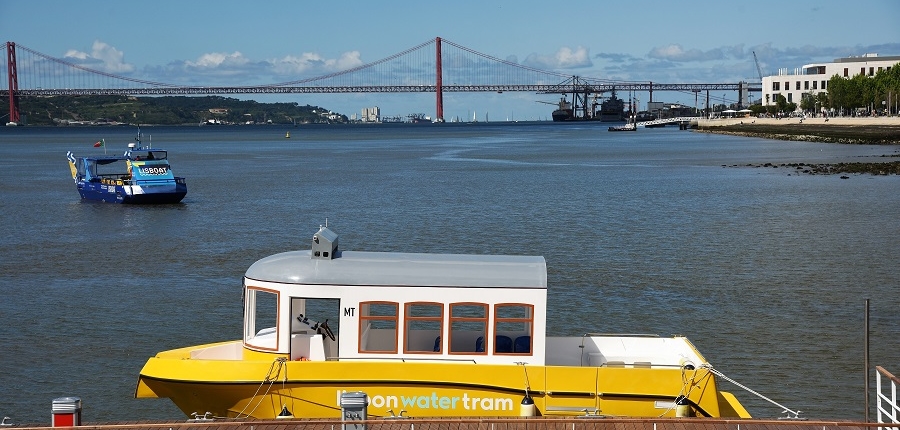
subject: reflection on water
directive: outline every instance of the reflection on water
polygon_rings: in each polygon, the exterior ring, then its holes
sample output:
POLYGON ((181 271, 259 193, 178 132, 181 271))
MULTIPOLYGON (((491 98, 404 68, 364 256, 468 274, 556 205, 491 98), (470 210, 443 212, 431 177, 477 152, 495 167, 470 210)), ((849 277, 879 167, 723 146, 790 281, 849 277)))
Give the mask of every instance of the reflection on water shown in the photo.
MULTIPOLYGON (((549 333, 573 336, 591 332, 685 334, 721 372, 808 417, 859 419, 863 418, 863 302, 872 298, 872 363, 900 372, 896 341, 900 336, 900 317, 893 302, 899 271, 898 177, 853 176, 850 180, 798 174, 787 169, 724 167, 766 163, 862 161, 897 152, 897 148, 769 141, 658 129, 620 135, 597 125, 450 125, 429 127, 297 127, 286 141, 282 127, 144 128, 158 148, 168 149, 175 174, 187 177, 189 193, 181 205, 136 207, 80 202, 65 165, 65 151, 87 152, 98 138, 105 138, 110 151, 129 142, 135 131, 128 128, 0 129, 1 256, 5 300, 0 301, 5 345, 0 362, 0 413, 20 422, 46 423, 53 397, 81 396, 85 422, 184 418, 167 400, 132 399, 137 375, 145 360, 160 350, 241 337, 240 276, 255 260, 277 252, 307 248, 312 234, 327 220, 349 250, 545 255, 549 265, 549 333)), ((781 409, 727 384, 756 417, 778 416, 781 409)))

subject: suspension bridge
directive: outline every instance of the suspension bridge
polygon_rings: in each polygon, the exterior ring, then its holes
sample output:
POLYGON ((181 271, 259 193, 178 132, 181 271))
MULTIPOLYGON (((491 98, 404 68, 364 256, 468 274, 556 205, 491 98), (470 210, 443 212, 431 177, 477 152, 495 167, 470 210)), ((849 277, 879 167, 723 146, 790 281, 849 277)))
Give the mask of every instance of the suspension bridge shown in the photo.
POLYGON ((540 94, 571 95, 576 116, 589 119, 593 113, 588 104, 589 96, 614 91, 648 91, 652 102, 654 91, 676 91, 697 93, 707 91, 707 105, 710 91, 739 91, 739 101, 747 91, 761 91, 747 83, 673 84, 646 82, 619 81, 577 76, 539 69, 488 55, 438 37, 424 43, 377 61, 325 75, 271 84, 242 86, 224 85, 200 85, 188 82, 198 78, 187 74, 176 75, 181 82, 165 83, 98 70, 103 66, 89 67, 71 60, 53 57, 13 42, 6 42, 6 67, 0 68, 0 73, 6 72, 7 90, 0 90, 0 96, 9 99, 9 123, 20 124, 19 104, 21 98, 40 96, 83 95, 195 95, 355 93, 435 93, 436 121, 443 121, 443 92, 532 92, 540 94))

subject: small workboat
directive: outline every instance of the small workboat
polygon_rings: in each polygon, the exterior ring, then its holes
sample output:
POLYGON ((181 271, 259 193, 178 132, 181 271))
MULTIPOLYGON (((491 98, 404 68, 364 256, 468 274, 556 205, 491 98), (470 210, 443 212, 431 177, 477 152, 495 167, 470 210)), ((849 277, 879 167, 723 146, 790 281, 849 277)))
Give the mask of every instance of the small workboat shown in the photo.
POLYGON ((543 256, 428 254, 397 252, 359 252, 339 250, 337 234, 325 226, 313 235, 311 249, 275 254, 253 263, 243 276, 243 339, 166 350, 149 359, 140 373, 135 394, 137 398, 168 398, 187 415, 209 413, 215 417, 272 419, 281 416, 309 418, 339 418, 344 396, 364 393, 368 417, 408 416, 413 417, 553 416, 696 417, 750 417, 736 397, 719 389, 718 373, 684 336, 592 334, 568 336, 547 335, 547 270, 543 256))
MULTIPOLYGON (((114 203, 137 204, 157 204, 178 203, 185 197, 187 190, 185 178, 174 176, 169 163, 168 151, 141 145, 139 132, 135 143, 129 143, 124 155, 101 155, 75 156, 70 150, 67 155, 73 180, 82 199, 114 203)), ((98 142, 93 146, 106 148, 105 139, 98 142)))

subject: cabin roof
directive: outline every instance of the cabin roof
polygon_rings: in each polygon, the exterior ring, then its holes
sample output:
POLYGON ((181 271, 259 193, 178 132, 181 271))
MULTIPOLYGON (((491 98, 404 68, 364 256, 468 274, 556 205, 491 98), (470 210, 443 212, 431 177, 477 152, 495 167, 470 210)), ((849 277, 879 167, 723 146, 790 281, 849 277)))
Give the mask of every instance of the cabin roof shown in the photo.
POLYGON ((245 274, 247 278, 262 281, 298 284, 367 286, 467 287, 474 288, 547 288, 546 262, 543 256, 476 255, 382 252, 338 251, 334 260, 312 259, 310 250, 279 253, 259 260, 249 267, 245 274))

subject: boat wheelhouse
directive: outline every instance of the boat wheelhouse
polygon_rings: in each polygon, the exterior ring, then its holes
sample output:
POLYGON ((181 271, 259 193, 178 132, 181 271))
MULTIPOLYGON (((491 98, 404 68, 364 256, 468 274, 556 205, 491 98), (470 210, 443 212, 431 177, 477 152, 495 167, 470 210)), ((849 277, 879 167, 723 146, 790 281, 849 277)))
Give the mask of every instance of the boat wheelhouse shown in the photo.
POLYGON ((589 334, 570 337, 546 336, 547 274, 544 257, 341 251, 336 233, 323 226, 313 237, 311 250, 283 252, 258 260, 245 272, 243 339, 161 352, 149 359, 140 374, 135 397, 168 397, 186 414, 210 412, 215 416, 269 418, 287 414, 307 418, 339 417, 341 395, 346 392, 365 392, 369 417, 387 417, 401 412, 414 417, 453 416, 582 415, 750 417, 734 395, 719 390, 712 368, 686 338, 589 334))

